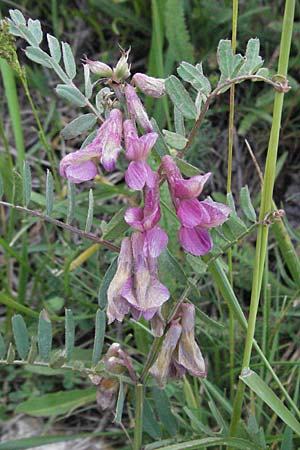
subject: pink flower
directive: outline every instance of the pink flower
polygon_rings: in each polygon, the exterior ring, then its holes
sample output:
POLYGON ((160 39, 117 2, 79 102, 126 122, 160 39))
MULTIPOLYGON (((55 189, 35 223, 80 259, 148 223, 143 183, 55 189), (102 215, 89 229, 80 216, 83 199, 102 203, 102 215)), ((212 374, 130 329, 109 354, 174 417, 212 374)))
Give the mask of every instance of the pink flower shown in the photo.
POLYGON ((145 242, 147 245, 149 254, 153 257, 157 257, 165 247, 168 241, 168 238, 166 234, 157 224, 159 222, 161 215, 159 197, 159 175, 153 172, 154 182, 154 186, 150 187, 146 185, 145 192, 145 197, 144 208, 132 207, 126 211, 124 219, 129 225, 140 231, 145 233, 145 242))
POLYGON ((163 166, 167 176, 173 203, 182 226, 179 231, 179 240, 184 249, 197 256, 203 255, 207 253, 211 250, 213 243, 207 229, 218 226, 226 221, 230 213, 230 208, 223 204, 211 201, 198 201, 196 197, 198 197, 202 191, 204 185, 211 173, 194 176, 187 180, 183 179, 182 175, 174 162, 170 156, 167 155, 163 157, 163 166))
POLYGON ((134 123, 130 120, 126 120, 124 123, 124 133, 126 156, 131 161, 125 175, 126 182, 129 187, 135 190, 142 190, 145 184, 152 186, 155 181, 153 172, 146 161, 149 154, 158 136, 154 131, 140 137, 139 138, 134 123))
POLYGON ((167 332, 160 351, 157 358, 150 371, 157 381, 159 386, 162 388, 164 387, 168 378, 181 378, 187 372, 196 377, 206 377, 206 372, 205 363, 200 350, 195 340, 194 332, 195 320, 195 307, 191 304, 183 303, 180 307, 167 332))
POLYGON ((166 92, 165 87, 165 81, 164 79, 160 79, 148 76, 142 73, 136 73, 132 78, 132 80, 135 84, 141 91, 147 95, 155 98, 159 98, 165 95, 166 92))
POLYGON ((110 114, 109 118, 104 122, 98 131, 96 136, 93 141, 84 148, 67 155, 61 160, 59 169, 60 175, 68 179, 73 183, 79 183, 93 179, 97 174, 97 168, 96 164, 100 160, 104 168, 109 171, 115 169, 116 161, 121 150, 122 128, 122 113, 117 109, 113 109, 110 114))
POLYGON ((140 125, 144 130, 148 132, 152 132, 153 130, 151 123, 146 112, 142 103, 135 90, 135 88, 128 84, 125 88, 125 96, 129 112, 132 116, 140 125))
POLYGON ((158 279, 157 257, 151 255, 145 233, 136 232, 129 238, 125 238, 122 243, 118 263, 117 272, 112 280, 108 290, 108 305, 107 312, 109 324, 115 320, 122 321, 125 315, 131 312, 134 318, 138 321, 142 315, 146 320, 150 320, 169 297, 169 291, 158 279))

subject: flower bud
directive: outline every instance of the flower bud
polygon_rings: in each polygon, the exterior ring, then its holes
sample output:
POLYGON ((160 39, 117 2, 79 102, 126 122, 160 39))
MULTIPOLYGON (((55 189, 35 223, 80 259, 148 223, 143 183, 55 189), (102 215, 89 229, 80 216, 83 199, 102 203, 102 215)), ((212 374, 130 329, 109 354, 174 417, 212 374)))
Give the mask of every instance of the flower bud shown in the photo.
POLYGON ((114 80, 118 82, 124 80, 126 80, 130 75, 130 66, 127 61, 128 61, 128 57, 130 52, 130 48, 128 51, 123 51, 121 57, 117 63, 113 71, 114 77, 113 75, 114 80))
POLYGON ((106 64, 102 62, 98 61, 91 60, 86 58, 84 62, 87 64, 92 73, 94 73, 102 77, 111 77, 113 73, 113 70, 106 64))
POLYGON ((159 98, 165 95, 166 91, 165 90, 165 80, 148 76, 144 74, 140 73, 136 73, 133 77, 132 79, 134 83, 141 91, 147 95, 155 98, 159 98))

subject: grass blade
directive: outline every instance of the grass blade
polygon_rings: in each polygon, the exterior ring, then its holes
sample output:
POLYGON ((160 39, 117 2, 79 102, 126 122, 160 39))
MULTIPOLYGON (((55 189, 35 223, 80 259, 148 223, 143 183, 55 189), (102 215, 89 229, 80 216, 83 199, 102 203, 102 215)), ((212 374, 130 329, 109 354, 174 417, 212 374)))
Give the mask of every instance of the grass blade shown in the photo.
POLYGON ((94 346, 93 351, 92 362, 93 366, 95 366, 101 358, 103 345, 104 341, 106 322, 106 315, 104 311, 98 310, 96 316, 95 331, 94 346))

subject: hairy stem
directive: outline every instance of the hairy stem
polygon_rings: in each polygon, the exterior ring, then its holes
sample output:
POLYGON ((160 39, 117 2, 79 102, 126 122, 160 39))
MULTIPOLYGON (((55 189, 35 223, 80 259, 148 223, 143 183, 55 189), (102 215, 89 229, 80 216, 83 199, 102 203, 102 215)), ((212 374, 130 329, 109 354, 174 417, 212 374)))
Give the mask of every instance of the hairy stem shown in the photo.
POLYGON ((71 232, 79 235, 84 238, 88 239, 102 245, 107 248, 114 251, 119 252, 120 248, 108 241, 100 238, 91 233, 88 233, 73 226, 60 221, 56 219, 39 212, 29 209, 25 207, 17 206, 7 202, 0 201, 0 205, 6 206, 15 210, 27 213, 29 215, 37 217, 45 221, 52 223, 57 226, 71 232))

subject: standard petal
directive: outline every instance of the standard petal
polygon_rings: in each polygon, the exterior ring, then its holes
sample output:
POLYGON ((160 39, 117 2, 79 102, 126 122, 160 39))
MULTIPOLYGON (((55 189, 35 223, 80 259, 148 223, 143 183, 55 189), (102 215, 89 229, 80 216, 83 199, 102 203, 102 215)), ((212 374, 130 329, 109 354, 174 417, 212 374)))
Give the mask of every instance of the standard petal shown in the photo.
POLYGON ((179 219, 183 226, 192 228, 199 225, 206 224, 210 222, 210 217, 208 209, 201 204, 204 202, 201 202, 196 199, 192 199, 186 200, 181 201, 177 213, 179 219))
POLYGON ((148 251, 151 256, 151 257, 156 258, 159 256, 166 246, 168 242, 168 237, 166 233, 158 226, 155 226, 155 227, 147 231, 146 232, 146 239, 147 247, 148 251))
POLYGON ((211 174, 210 172, 204 175, 199 175, 192 177, 189 179, 176 179, 174 185, 174 193, 177 198, 182 199, 190 199, 198 197, 202 191, 204 185, 210 176, 211 174))
POLYGON ((165 95, 165 80, 148 76, 144 74, 140 73, 136 73, 132 78, 133 81, 139 89, 147 95, 148 95, 155 98, 159 98, 165 95))
POLYGON ((207 230, 200 227, 191 228, 187 228, 182 226, 179 231, 178 237, 181 244, 184 249, 190 253, 197 256, 203 255, 207 253, 211 250, 212 246, 212 240, 207 230))
POLYGON ((149 132, 153 131, 152 125, 150 121, 142 103, 135 90, 130 84, 125 87, 125 96, 129 112, 145 131, 149 132))
POLYGON ((221 203, 219 203, 211 201, 202 201, 201 204, 202 209, 205 209, 207 214, 206 215, 210 219, 206 222, 201 223, 201 226, 208 228, 215 227, 219 225, 224 223, 227 219, 231 211, 230 207, 221 203))
POLYGON ((94 179, 97 174, 97 168, 93 162, 91 161, 85 161, 83 162, 69 165, 65 170, 65 177, 72 183, 80 183, 86 181, 88 181, 94 179))
POLYGON ((135 228, 140 231, 144 231, 143 220, 143 211, 141 208, 135 207, 131 207, 126 210, 124 218, 127 224, 135 228))
POLYGON ((149 174, 148 167, 147 163, 145 163, 141 161, 132 161, 129 165, 126 171, 125 175, 125 179, 126 183, 131 189, 136 190, 142 190, 146 183, 149 178, 149 174))

